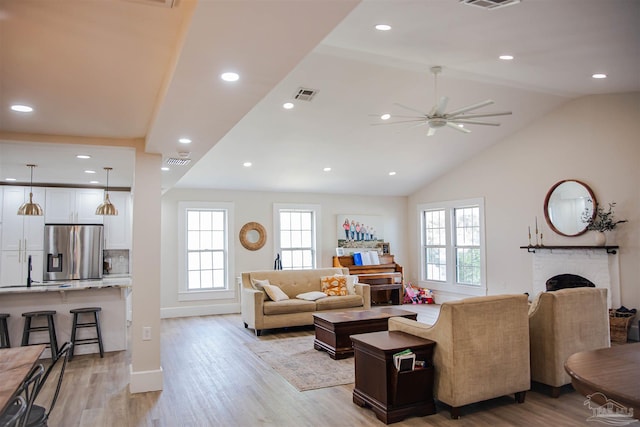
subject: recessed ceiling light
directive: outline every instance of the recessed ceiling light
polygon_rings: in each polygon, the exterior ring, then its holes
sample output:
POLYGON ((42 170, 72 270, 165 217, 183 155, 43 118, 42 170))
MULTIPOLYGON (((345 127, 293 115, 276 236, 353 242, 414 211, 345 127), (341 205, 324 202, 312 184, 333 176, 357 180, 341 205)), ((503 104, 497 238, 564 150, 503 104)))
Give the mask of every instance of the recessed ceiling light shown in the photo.
POLYGON ((499 59, 504 60, 513 60, 514 58, 514 56, 506 54, 505 55, 501 55, 500 54, 499 59))
POLYGON ((381 31, 387 31, 391 30, 392 27, 390 25, 386 24, 378 24, 374 27, 378 30, 381 31))
POLYGON ((607 75, 603 73, 596 73, 592 75, 592 78, 597 79, 603 79, 607 78, 607 75))
POLYGON ((164 171, 168 171, 171 169, 168 167, 161 167, 161 170, 164 171))
POLYGON ((391 171, 390 173, 389 171, 389 176, 393 176, 397 174, 396 173, 395 171, 391 171))
POLYGON ((89 159, 92 157, 89 155, 84 154, 83 154, 76 155, 76 158, 81 159, 89 159))
POLYGON ((16 181, 16 178, 7 178, 4 180, 9 181, 16 181))
POLYGON ((99 182, 100 181, 93 180, 88 183, 93 184, 98 184, 99 182))
POLYGON ((239 80, 239 76, 237 73, 233 72, 226 72, 221 75, 221 79, 228 82, 234 82, 238 80, 239 80))
POLYGON ((29 106, 25 105, 20 105, 16 104, 11 106, 11 110, 18 112, 32 112, 33 110, 33 108, 29 106))
POLYGON ((97 172, 93 170, 85 170, 84 172, 88 174, 94 174, 97 172))
POLYGON ((251 167, 252 165, 252 163, 250 162, 244 162, 243 165, 245 167, 251 167))
POLYGON ((290 102, 286 102, 288 103, 284 103, 283 106, 284 109, 292 109, 294 108, 294 104, 290 102))
POLYGON ((331 167, 327 167, 323 168, 324 173, 325 172, 328 172, 332 170, 331 167))
POLYGON ((188 144, 192 142, 192 140, 188 138, 180 138, 178 141, 183 144, 188 144))
POLYGON ((464 124, 457 124, 458 127, 463 128, 464 128, 464 124))
POLYGON ((383 120, 387 120, 391 118, 391 115, 387 113, 385 114, 384 114, 380 117, 382 121, 383 120))

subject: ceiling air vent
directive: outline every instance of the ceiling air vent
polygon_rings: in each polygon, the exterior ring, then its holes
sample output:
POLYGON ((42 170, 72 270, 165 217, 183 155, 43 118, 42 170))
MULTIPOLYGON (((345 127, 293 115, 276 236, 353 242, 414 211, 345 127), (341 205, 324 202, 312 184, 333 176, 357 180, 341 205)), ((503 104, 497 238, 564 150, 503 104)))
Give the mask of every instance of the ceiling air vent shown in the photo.
POLYGON ((495 9, 512 5, 519 3, 522 0, 460 0, 462 3, 486 9, 495 9))
POLYGON ((318 90, 310 89, 301 87, 300 89, 299 87, 294 97, 294 99, 304 101, 311 101, 314 96, 318 93, 318 90))
POLYGON ((169 165, 183 166, 189 164, 191 161, 191 159, 185 159, 175 158, 171 157, 173 158, 168 158, 166 162, 169 165))

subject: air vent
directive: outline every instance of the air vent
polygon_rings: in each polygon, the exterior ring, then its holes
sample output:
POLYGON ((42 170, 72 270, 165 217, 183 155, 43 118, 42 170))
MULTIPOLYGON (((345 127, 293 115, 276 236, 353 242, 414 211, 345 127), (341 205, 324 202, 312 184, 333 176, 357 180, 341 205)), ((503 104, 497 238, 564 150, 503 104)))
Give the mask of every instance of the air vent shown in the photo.
POLYGON ((462 3, 482 8, 487 9, 495 9, 512 5, 519 3, 522 0, 460 0, 462 3))
POLYGON ((129 1, 139 3, 143 3, 149 5, 170 8, 177 6, 177 2, 180 0, 126 0, 129 1))
POLYGON ((170 158, 165 162, 169 165, 183 166, 189 164, 191 161, 191 159, 184 159, 174 158, 170 158))
POLYGON ((299 87, 294 97, 294 99, 304 101, 311 101, 314 96, 318 93, 318 90, 310 89, 301 87, 300 89, 299 87))

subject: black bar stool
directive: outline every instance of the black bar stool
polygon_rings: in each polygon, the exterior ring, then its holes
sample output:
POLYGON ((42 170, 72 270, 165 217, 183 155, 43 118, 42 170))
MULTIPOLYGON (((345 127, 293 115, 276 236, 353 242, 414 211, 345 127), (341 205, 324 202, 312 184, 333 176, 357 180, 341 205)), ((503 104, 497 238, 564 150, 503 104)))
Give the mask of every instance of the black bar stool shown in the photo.
POLYGON ((52 310, 45 310, 43 311, 37 311, 22 313, 22 315, 25 319, 21 345, 23 346, 39 344, 48 344, 51 350, 51 356, 54 361, 59 351, 56 334, 54 318, 56 311, 52 310), (48 331, 49 335, 49 341, 40 343, 29 343, 31 332, 38 332, 40 331, 48 331), (47 325, 37 326, 32 326, 32 319, 37 319, 42 317, 45 317, 47 321, 47 325))
POLYGON ((69 361, 73 358, 75 347, 77 345, 98 344, 99 347, 100 357, 103 358, 104 354, 99 318, 99 314, 101 311, 101 307, 87 307, 85 308, 71 309, 70 311, 73 315, 73 320, 71 340, 71 346, 69 354, 69 361), (95 327, 96 331, 96 337, 92 338, 78 339, 76 338, 77 328, 95 327), (81 314, 93 314, 94 322, 79 323, 78 321, 81 314))
POLYGON ((0 348, 10 348, 10 341, 8 329, 7 318, 10 317, 10 314, 4 313, 0 313, 0 348))

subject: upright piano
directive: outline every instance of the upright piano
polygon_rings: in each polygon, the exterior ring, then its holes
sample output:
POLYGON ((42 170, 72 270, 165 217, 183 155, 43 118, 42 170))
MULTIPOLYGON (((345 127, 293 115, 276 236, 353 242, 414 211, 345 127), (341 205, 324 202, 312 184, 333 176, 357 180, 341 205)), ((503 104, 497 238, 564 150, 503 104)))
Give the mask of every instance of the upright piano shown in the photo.
POLYGON ((351 275, 358 275, 358 281, 362 283, 368 283, 371 287, 371 293, 372 303, 377 304, 385 304, 390 302, 395 305, 401 304, 403 292, 403 267, 394 261, 394 255, 387 254, 379 255, 380 264, 372 265, 354 265, 353 255, 337 256, 333 256, 333 267, 348 268, 351 275))

